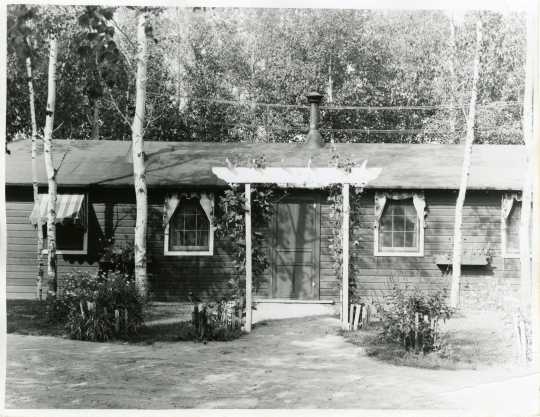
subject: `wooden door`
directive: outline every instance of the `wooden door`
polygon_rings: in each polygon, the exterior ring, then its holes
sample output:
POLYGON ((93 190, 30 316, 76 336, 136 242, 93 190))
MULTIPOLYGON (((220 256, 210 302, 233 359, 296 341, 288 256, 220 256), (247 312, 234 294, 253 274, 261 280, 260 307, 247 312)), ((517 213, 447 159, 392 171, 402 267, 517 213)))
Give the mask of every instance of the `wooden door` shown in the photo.
POLYGON ((296 299, 319 299, 319 260, 320 238, 320 207, 317 197, 298 197, 293 199, 289 198, 277 204, 275 212, 275 223, 272 292, 273 298, 296 299))

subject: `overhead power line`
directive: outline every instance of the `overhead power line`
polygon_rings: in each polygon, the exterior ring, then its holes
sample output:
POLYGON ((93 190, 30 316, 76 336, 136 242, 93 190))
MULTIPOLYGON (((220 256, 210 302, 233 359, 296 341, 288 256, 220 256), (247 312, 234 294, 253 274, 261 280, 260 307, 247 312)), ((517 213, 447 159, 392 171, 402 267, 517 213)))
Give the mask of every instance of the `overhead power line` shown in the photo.
MULTIPOLYGON (((213 98, 207 98, 185 95, 168 95, 160 93, 147 92, 149 96, 171 99, 171 97, 178 98, 189 99, 193 101, 246 106, 251 106, 273 108, 286 108, 309 109, 308 105, 271 103, 243 100, 232 100, 213 98)), ((337 105, 327 106, 320 106, 321 110, 360 110, 377 111, 382 110, 386 111, 399 110, 426 110, 449 109, 457 109, 462 108, 458 105, 442 104, 436 105, 405 105, 383 106, 341 106, 337 105)), ((515 101, 506 101, 502 102, 496 102, 478 105, 478 107, 506 107, 521 106, 522 103, 515 101)))
MULTIPOLYGON (((305 126, 292 126, 274 125, 276 124, 268 125, 244 123, 217 122, 206 121, 193 126, 203 130, 208 130, 208 126, 213 126, 225 128, 229 128, 260 129, 264 129, 270 131, 293 132, 306 133, 309 127, 305 126)), ((372 134, 416 134, 425 133, 426 129, 380 129, 358 128, 326 128, 322 127, 318 129, 323 133, 361 133, 369 135, 372 134)), ((490 129, 475 129, 476 132, 480 133, 499 132, 498 128, 494 128, 490 129)), ((439 130, 438 133, 445 133, 439 130)), ((450 133, 450 131, 446 131, 446 133, 450 133)))

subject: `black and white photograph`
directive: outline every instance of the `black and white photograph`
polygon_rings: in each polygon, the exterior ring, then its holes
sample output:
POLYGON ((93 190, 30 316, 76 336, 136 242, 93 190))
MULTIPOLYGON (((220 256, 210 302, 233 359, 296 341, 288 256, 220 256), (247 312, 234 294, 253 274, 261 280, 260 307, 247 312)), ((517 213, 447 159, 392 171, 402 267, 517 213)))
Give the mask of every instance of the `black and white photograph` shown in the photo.
POLYGON ((179 411, 196 409, 335 410, 450 412, 482 416, 504 415, 531 416, 540 414, 538 241, 540 94, 538 6, 535 1, 405 2, 351 3, 176 3, 10 3, 3 7, 0 127, 5 143, 1 144, 0 247, 2 370, 2 414, 64 409, 86 413, 119 409, 179 411))

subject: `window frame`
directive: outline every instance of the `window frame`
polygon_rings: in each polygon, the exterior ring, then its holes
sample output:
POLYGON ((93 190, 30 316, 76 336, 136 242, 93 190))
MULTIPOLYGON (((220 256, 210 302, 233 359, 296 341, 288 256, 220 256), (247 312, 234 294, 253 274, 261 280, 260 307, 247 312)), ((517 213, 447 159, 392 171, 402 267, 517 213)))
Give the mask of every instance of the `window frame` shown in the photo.
POLYGON ((380 224, 384 215, 384 211, 383 212, 379 221, 374 228, 374 256, 381 257, 424 257, 424 226, 425 222, 423 216, 419 216, 412 202, 412 196, 410 198, 399 200, 388 199, 384 210, 387 209, 388 205, 395 201, 411 200, 411 204, 414 210, 416 216, 418 229, 418 247, 413 251, 402 250, 406 247, 399 248, 395 251, 391 250, 379 249, 379 244, 380 224))
MULTIPOLYGON (((511 211, 507 218, 501 219, 501 236, 502 254, 503 258, 510 259, 516 259, 521 257, 519 247, 517 252, 508 252, 507 238, 508 220, 511 214, 511 211)), ((521 217, 522 201, 514 200, 512 204, 512 211, 516 208, 517 203, 519 203, 520 215, 521 217)), ((518 227, 518 233, 520 233, 519 226, 518 227)), ((502 205, 501 208, 502 211, 502 205)))
MULTIPOLYGON (((84 202, 86 213, 85 219, 86 223, 84 226, 83 249, 79 250, 62 250, 58 248, 58 241, 57 244, 56 254, 61 255, 88 255, 88 193, 84 193, 84 202)), ((48 254, 48 239, 44 238, 44 242, 47 242, 47 248, 42 248, 41 254, 45 255, 48 254)))
MULTIPOLYGON (((181 205, 181 201, 166 226, 164 232, 164 256, 213 256, 214 252, 214 232, 215 228, 210 215, 210 219, 200 204, 200 199, 195 198, 200 207, 202 211, 207 217, 209 222, 208 237, 208 250, 169 250, 169 238, 170 224, 176 212, 181 205)), ((211 192, 212 206, 214 205, 214 194, 211 192)))

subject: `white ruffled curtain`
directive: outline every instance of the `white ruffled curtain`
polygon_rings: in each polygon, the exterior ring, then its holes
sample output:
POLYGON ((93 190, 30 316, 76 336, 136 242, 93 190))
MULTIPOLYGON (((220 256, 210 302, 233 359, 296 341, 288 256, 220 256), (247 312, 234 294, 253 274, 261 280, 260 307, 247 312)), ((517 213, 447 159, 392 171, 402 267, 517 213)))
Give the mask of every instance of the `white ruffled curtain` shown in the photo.
POLYGON ((521 195, 521 193, 505 193, 502 198, 501 209, 502 207, 501 213, 503 224, 505 223, 513 207, 514 201, 520 201, 522 200, 521 195))
POLYGON ((386 192, 376 192, 375 197, 375 227, 378 227, 385 207, 388 200, 402 200, 412 198, 417 215, 420 220, 424 219, 426 212, 426 206, 424 192, 411 192, 390 191, 386 192))
POLYGON ((172 193, 167 195, 165 199, 163 214, 163 227, 166 227, 182 199, 198 199, 203 210, 211 222, 214 206, 214 201, 211 194, 203 192, 183 192, 181 193, 172 193))

